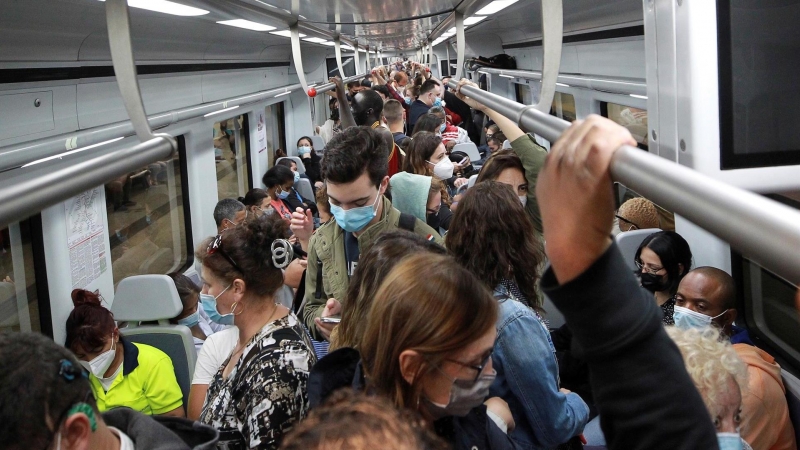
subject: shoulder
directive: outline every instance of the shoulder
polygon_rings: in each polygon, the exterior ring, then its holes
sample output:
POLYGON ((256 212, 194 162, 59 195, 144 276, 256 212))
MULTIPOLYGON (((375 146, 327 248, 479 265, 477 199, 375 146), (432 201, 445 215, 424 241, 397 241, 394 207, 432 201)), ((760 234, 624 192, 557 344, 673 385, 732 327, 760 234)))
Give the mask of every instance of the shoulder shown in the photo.
POLYGON ((160 349, 149 345, 138 343, 133 343, 137 348, 139 352, 139 365, 156 364, 162 363, 165 359, 171 366, 172 363, 170 357, 160 349))
POLYGON ((527 134, 525 134, 511 142, 512 149, 516 152, 517 151, 532 151, 530 150, 540 151, 546 153, 545 149, 537 144, 531 136, 527 134))

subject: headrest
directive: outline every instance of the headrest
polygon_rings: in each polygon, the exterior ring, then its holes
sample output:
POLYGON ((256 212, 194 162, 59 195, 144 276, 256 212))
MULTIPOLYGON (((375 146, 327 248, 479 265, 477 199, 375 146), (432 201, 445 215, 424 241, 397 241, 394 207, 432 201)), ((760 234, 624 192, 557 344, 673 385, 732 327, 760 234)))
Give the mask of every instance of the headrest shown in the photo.
POLYGON ((634 256, 639 246, 646 237, 663 230, 657 229, 641 229, 625 232, 621 232, 615 236, 615 240, 621 253, 628 264, 633 270, 636 270, 636 266, 634 260, 634 256))
POLYGON ((512 146, 509 140, 505 140, 503 143, 502 149, 504 150, 508 149, 512 149, 512 146))
POLYGON ((184 308, 173 280, 168 275, 136 275, 125 278, 118 284, 111 309, 116 321, 154 321, 175 318, 184 308))

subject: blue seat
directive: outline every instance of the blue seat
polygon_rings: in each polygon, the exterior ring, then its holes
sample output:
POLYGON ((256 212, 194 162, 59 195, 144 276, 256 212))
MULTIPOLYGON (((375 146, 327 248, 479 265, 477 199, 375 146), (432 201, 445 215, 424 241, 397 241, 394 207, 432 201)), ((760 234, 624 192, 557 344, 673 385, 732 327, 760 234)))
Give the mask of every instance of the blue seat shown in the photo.
POLYGON ((289 159, 293 161, 297 164, 297 170, 301 175, 306 173, 306 170, 301 158, 296 156, 290 156, 286 157, 282 157, 277 159, 275 163, 277 165, 278 162, 284 159, 289 159))

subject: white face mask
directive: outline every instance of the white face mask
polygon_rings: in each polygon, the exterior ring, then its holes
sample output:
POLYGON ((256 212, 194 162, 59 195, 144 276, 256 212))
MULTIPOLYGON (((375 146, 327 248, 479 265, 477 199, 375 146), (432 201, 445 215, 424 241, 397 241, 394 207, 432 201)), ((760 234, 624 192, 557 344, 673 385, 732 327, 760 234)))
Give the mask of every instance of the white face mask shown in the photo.
POLYGON ((98 378, 103 378, 105 373, 113 362, 116 352, 116 343, 113 339, 113 334, 112 337, 112 348, 102 353, 94 358, 90 361, 80 361, 81 365, 98 378))
POLYGON ((520 196, 518 197, 523 207, 525 207, 527 204, 527 195, 523 195, 525 196, 520 196))
POLYGON ((454 165, 446 155, 442 160, 435 164, 429 161, 425 161, 429 164, 433 165, 434 167, 433 171, 435 176, 440 180, 446 180, 450 179, 453 175, 454 169, 454 165))

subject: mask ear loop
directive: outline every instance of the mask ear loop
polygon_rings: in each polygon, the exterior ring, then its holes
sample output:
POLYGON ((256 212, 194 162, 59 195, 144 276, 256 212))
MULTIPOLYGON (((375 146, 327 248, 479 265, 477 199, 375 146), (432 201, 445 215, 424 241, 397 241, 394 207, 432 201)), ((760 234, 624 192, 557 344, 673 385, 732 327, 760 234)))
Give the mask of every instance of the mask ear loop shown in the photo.
POLYGON ((279 269, 283 269, 290 264, 294 256, 294 251, 292 246, 286 239, 276 239, 271 245, 272 261, 274 266, 279 269))

